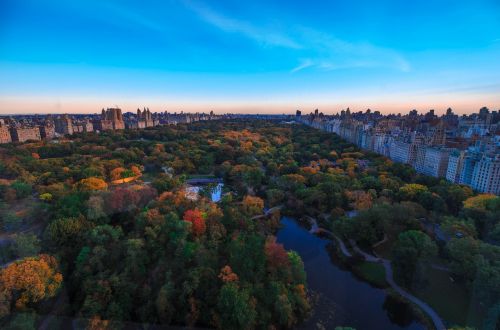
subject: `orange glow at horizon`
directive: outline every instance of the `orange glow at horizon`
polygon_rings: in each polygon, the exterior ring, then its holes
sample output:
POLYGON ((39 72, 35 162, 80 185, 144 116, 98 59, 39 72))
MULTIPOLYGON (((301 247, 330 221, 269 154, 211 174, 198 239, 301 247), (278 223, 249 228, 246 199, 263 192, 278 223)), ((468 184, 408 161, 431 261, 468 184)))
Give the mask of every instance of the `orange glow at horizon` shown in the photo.
POLYGON ((149 101, 145 99, 130 99, 119 97, 115 99, 67 98, 55 98, 45 97, 41 98, 21 97, 0 97, 0 115, 19 114, 41 114, 54 113, 87 114, 100 113, 102 108, 118 106, 125 112, 135 112, 137 108, 149 107, 153 112, 208 112, 213 111, 218 114, 230 113, 271 114, 294 114, 297 109, 306 114, 317 108, 325 114, 334 114, 348 107, 353 111, 364 111, 369 108, 373 111, 379 111, 384 114, 395 113, 404 114, 415 108, 420 114, 434 108, 437 114, 443 114, 449 106, 458 114, 467 114, 477 112, 483 105, 493 110, 500 110, 500 95, 464 95, 456 95, 425 97, 406 96, 404 101, 399 97, 394 97, 395 101, 384 99, 375 100, 371 101, 363 98, 357 101, 348 100, 330 101, 321 100, 317 102, 307 101, 295 101, 277 100, 263 101, 249 100, 248 102, 215 100, 200 101, 180 100, 175 102, 154 98, 149 101))

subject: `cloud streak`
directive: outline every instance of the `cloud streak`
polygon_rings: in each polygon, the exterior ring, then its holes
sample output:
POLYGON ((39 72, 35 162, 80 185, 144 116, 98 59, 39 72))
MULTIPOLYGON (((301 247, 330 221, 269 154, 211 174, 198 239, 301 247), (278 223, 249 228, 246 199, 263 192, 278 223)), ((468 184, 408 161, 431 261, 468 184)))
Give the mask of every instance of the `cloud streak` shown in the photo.
POLYGON ((290 28, 291 33, 287 35, 275 30, 258 27, 248 21, 232 18, 222 14, 206 6, 192 0, 184 0, 183 4, 203 21, 225 32, 239 34, 256 42, 261 45, 266 46, 282 47, 288 49, 288 55, 297 57, 299 63, 289 71, 293 74, 308 69, 314 69, 322 71, 329 71, 354 68, 386 68, 406 72, 411 71, 411 65, 405 58, 394 50, 374 45, 368 42, 350 42, 322 32, 305 27, 290 28))
POLYGON ((194 12, 204 21, 226 32, 234 33, 238 33, 263 45, 270 46, 276 46, 297 49, 301 48, 301 46, 285 35, 264 29, 259 28, 247 22, 225 16, 205 6, 189 0, 184 1, 185 6, 194 12))

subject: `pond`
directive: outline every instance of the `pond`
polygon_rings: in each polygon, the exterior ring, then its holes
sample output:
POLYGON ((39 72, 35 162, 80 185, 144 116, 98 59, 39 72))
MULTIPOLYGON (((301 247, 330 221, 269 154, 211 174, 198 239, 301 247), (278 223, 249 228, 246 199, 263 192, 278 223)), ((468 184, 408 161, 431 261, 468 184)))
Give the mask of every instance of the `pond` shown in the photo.
POLYGON ((308 289, 317 300, 314 304, 314 310, 312 316, 298 328, 317 329, 331 329, 337 326, 350 326, 358 330, 367 329, 425 329, 425 326, 416 320, 406 304, 397 301, 387 295, 383 289, 376 288, 354 276, 350 271, 341 269, 338 265, 333 263, 327 249, 328 244, 333 243, 329 240, 318 237, 299 225, 293 218, 283 217, 281 221, 283 226, 277 233, 277 240, 287 249, 296 251, 302 257, 307 275, 308 289))

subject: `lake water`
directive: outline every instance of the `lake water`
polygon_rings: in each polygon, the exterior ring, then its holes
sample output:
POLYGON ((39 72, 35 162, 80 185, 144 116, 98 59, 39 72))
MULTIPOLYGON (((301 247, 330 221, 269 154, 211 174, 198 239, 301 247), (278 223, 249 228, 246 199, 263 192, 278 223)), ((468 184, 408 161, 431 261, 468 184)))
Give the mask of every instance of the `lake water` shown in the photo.
POLYGON ((367 329, 426 329, 423 325, 416 320, 405 304, 401 304, 388 296, 383 289, 376 288, 356 278, 350 271, 341 269, 338 265, 334 264, 326 248, 328 244, 333 244, 330 240, 324 239, 310 233, 292 218, 282 217, 283 228, 277 232, 277 240, 287 249, 295 250, 302 257, 307 275, 307 281, 310 292, 318 299, 315 305, 313 315, 303 324, 298 328, 317 329, 331 329, 337 326, 350 326, 358 330, 367 329))

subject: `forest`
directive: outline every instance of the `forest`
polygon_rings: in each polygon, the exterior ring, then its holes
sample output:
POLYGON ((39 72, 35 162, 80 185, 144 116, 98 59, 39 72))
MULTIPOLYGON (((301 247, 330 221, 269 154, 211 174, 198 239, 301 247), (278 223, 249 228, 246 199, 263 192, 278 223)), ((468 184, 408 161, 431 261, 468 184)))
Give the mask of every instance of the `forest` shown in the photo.
MULTIPOLYGON (((346 241, 352 241, 363 249, 392 260, 396 282, 441 310, 435 296, 423 294, 432 286, 431 269, 444 271, 467 296, 467 308, 478 315, 476 324, 494 330, 500 315, 500 198, 494 195, 478 194, 468 187, 417 174, 411 167, 393 162, 382 156, 363 151, 334 135, 296 124, 254 120, 205 121, 203 122, 145 129, 76 134, 59 140, 0 145, 0 263, 0 327, 5 328, 60 328, 69 320, 75 320, 84 329, 122 328, 132 324, 173 325, 227 329, 292 328, 307 318, 313 308, 302 260, 295 251, 287 251, 275 238, 283 214, 299 219, 307 215, 317 219, 321 227, 330 230, 346 241), (221 178, 224 183, 221 200, 217 202, 210 200, 210 185, 194 198, 187 193, 189 178, 221 178)), ((444 311, 451 323, 466 326, 459 310, 444 311)))

